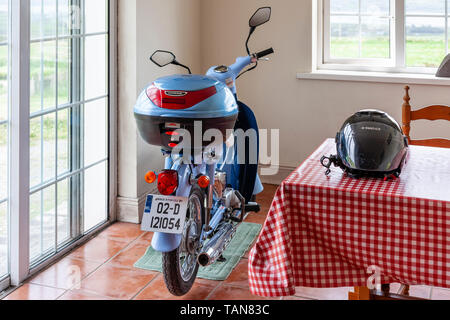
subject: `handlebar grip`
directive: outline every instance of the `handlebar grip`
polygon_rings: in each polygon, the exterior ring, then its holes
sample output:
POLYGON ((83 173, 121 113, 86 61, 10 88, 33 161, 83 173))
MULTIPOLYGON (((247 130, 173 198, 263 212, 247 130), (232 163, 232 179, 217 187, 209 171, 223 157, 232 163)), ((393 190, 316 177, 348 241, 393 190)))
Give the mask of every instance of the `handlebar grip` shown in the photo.
POLYGON ((274 49, 272 48, 265 50, 261 52, 255 54, 256 58, 260 59, 266 56, 274 53, 274 49))

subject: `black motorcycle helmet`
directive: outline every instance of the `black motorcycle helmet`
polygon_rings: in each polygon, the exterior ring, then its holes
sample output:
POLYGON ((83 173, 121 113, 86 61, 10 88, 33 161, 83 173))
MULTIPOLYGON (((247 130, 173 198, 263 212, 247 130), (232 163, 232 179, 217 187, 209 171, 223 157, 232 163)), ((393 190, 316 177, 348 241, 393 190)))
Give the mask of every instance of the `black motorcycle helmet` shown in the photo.
POLYGON ((399 124, 391 116, 384 112, 376 110, 362 110, 351 117, 343 124, 341 131, 336 135, 337 152, 337 156, 323 157, 320 163, 328 169, 326 175, 330 174, 330 168, 332 164, 341 168, 349 175, 355 177, 367 176, 378 177, 388 177, 392 176, 399 177, 406 160, 408 152, 408 139, 404 134, 399 124))

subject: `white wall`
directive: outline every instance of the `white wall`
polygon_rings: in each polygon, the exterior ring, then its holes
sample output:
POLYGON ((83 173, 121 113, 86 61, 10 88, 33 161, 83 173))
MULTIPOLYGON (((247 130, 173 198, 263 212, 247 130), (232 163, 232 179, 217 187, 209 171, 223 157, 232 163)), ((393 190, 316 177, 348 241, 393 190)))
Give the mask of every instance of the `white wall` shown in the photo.
MULTIPOLYGON (((148 61, 150 54, 157 49, 174 50, 179 61, 191 66, 194 73, 204 73, 211 65, 232 64, 237 56, 246 54, 244 45, 248 32, 248 19, 258 7, 269 5, 273 8, 272 21, 257 30, 250 45, 254 52, 274 46, 276 53, 269 62, 262 62, 258 70, 248 74, 238 81, 239 97, 253 108, 262 128, 281 130, 280 153, 280 164, 285 173, 298 165, 325 139, 334 136, 346 118, 358 110, 365 108, 378 108, 387 111, 400 121, 404 85, 394 84, 307 80, 296 80, 296 73, 312 71, 312 0, 119 0, 119 199, 118 203, 119 219, 126 221, 137 221, 143 206, 144 195, 150 190, 142 178, 147 170, 161 168, 162 158, 159 148, 147 146, 137 133, 132 110, 137 96, 147 83, 161 76, 184 71, 176 67, 160 69, 148 61)), ((412 85, 412 106, 430 104, 450 104, 450 90, 446 87, 412 85)), ((416 137, 441 136, 450 137, 450 131, 447 124, 437 123, 432 130, 422 124, 412 130, 416 137)), ((278 178, 264 180, 279 182, 278 178)))
MULTIPOLYGON (((259 51, 273 46, 276 52, 271 58, 271 62, 261 62, 260 68, 238 80, 238 87, 240 98, 254 108, 261 128, 281 128, 280 165, 286 167, 297 167, 324 139, 335 136, 345 119, 358 110, 365 108, 376 108, 385 110, 401 122, 401 110, 404 85, 396 84, 346 82, 340 81, 296 80, 297 72, 311 72, 312 60, 312 0, 245 0, 202 0, 202 38, 203 66, 204 72, 210 65, 231 64, 236 56, 245 54, 244 44, 248 31, 248 19, 259 6, 272 6, 272 21, 257 30, 251 44, 252 51, 259 51)), ((411 85, 412 105, 419 106, 437 103, 450 105, 450 91, 448 87, 411 85)), ((441 136, 450 137, 449 124, 437 123, 432 131, 422 124, 413 128, 413 134, 420 137, 441 136)))
POLYGON ((200 72, 201 67, 200 42, 200 0, 118 0, 119 27, 118 40, 119 69, 118 73, 119 79, 119 148, 118 215, 120 220, 125 221, 138 222, 143 210, 145 195, 149 192, 151 187, 145 183, 144 176, 147 171, 162 169, 163 159, 160 148, 148 146, 141 138, 137 131, 133 111, 137 96, 145 87, 150 82, 161 76, 185 71, 175 67, 159 68, 149 61, 150 56, 156 49, 163 49, 175 52, 179 61, 192 67, 193 72, 200 72))

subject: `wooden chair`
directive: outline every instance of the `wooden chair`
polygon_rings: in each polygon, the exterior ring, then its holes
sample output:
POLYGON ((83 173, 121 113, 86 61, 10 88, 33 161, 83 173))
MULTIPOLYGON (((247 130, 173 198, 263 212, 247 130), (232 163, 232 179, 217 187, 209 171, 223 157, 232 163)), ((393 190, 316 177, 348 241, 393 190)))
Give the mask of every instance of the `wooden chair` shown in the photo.
POLYGON ((418 120, 428 120, 432 121, 441 120, 445 120, 450 121, 450 107, 441 105, 436 105, 427 107, 413 112, 410 103, 411 99, 409 93, 410 89, 409 85, 405 87, 406 94, 404 98, 403 111, 403 129, 404 133, 408 138, 411 145, 426 146, 433 147, 450 148, 450 140, 444 139, 411 140, 410 134, 411 128, 411 122, 418 120))

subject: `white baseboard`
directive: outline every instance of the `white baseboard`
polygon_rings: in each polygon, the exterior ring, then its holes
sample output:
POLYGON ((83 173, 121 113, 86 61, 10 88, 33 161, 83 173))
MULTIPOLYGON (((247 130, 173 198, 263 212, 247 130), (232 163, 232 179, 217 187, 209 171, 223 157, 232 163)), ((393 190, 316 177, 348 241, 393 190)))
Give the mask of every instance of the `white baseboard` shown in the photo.
POLYGON ((142 195, 138 198, 134 198, 118 197, 117 200, 117 221, 122 222, 134 223, 138 224, 141 223, 143 214, 145 208, 145 204, 146 200, 148 194, 155 193, 156 189, 148 191, 142 195))

